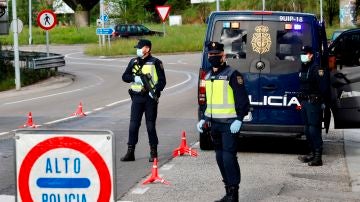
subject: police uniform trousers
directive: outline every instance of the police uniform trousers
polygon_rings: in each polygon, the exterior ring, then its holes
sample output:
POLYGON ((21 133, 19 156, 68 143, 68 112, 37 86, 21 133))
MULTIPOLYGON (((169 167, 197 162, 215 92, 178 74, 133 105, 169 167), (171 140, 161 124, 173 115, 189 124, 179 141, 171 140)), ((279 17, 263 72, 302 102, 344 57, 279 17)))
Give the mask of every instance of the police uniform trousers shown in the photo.
POLYGON ((158 103, 147 94, 139 94, 132 95, 132 100, 131 111, 129 131, 128 145, 136 145, 138 141, 139 130, 143 114, 145 113, 146 126, 148 134, 149 139, 149 143, 152 147, 158 145, 158 139, 156 129, 156 125, 157 111, 158 103))
POLYGON ((211 122, 211 136, 213 141, 216 154, 216 160, 222 176, 225 185, 230 186, 239 186, 241 176, 240 171, 240 167, 237 160, 237 148, 238 134, 232 134, 230 130, 230 125, 232 124, 227 123, 211 122))
POLYGON ((312 150, 321 152, 323 148, 323 142, 321 133, 322 115, 321 103, 308 101, 307 100, 301 102, 302 110, 302 116, 304 121, 305 127, 305 128, 304 132, 307 140, 312 150))

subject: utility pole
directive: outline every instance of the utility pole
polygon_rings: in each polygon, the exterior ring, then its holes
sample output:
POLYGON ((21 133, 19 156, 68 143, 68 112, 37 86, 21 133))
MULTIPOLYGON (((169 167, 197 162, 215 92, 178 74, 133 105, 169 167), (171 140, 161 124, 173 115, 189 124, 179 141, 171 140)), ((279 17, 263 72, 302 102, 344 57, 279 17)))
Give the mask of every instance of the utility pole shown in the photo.
POLYGON ((29 45, 33 44, 32 43, 32 0, 29 0, 29 45))
POLYGON ((13 32, 14 44, 14 60, 15 74, 15 78, 16 90, 20 90, 21 86, 20 80, 20 76, 19 59, 19 53, 18 34, 18 26, 17 21, 18 23, 17 17, 17 13, 16 0, 12 0, 12 11, 13 19, 12 23, 13 27, 12 28, 13 32))
POLYGON ((263 9, 261 10, 265 11, 265 0, 262 1, 263 7, 263 9))
POLYGON ((320 21, 323 22, 323 2, 324 1, 320 0, 320 21))

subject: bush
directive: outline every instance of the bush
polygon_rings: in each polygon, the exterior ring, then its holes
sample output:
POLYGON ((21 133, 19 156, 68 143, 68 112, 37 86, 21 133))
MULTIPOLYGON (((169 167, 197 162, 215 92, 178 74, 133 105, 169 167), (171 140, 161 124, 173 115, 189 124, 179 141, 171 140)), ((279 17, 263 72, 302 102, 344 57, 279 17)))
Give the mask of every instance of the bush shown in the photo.
MULTIPOLYGON (((37 70, 26 68, 21 68, 20 71, 21 86, 27 86, 56 75, 56 73, 54 70, 44 69, 37 70)), ((15 71, 13 66, 10 62, 6 61, 0 60, 0 91, 8 90, 11 89, 15 88, 15 71)))

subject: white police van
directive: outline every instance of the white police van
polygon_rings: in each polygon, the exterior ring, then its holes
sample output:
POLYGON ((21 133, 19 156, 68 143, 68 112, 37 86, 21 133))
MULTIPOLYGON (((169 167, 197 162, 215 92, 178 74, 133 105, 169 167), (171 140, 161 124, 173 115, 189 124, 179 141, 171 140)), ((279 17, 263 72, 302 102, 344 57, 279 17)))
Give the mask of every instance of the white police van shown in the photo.
MULTIPOLYGON (((300 112, 301 106, 298 98, 299 86, 298 72, 301 66, 300 56, 301 46, 312 46, 315 53, 314 61, 323 66, 328 66, 327 40, 324 25, 318 21, 315 15, 306 13, 259 11, 221 11, 211 13, 207 20, 207 28, 204 45, 207 41, 216 41, 224 44, 224 49, 228 64, 243 74, 251 106, 249 114, 245 117, 241 132, 245 134, 253 134, 285 136, 292 135, 301 136, 303 132, 303 124, 300 112)), ((199 74, 198 95, 198 112, 199 118, 204 112, 206 105, 205 75, 211 68, 207 58, 206 46, 204 46, 199 74)), ((200 134, 200 149, 211 149, 211 143, 208 131, 200 134)), ((356 98, 353 108, 349 109, 357 117, 349 127, 353 127, 360 122, 360 111, 359 100, 356 98)), ((333 107, 339 101, 334 97, 333 107)), ((338 115, 342 113, 342 109, 338 110, 338 115)), ((358 82, 356 87, 360 90, 358 82)), ((347 105, 342 103, 341 107, 347 105)))

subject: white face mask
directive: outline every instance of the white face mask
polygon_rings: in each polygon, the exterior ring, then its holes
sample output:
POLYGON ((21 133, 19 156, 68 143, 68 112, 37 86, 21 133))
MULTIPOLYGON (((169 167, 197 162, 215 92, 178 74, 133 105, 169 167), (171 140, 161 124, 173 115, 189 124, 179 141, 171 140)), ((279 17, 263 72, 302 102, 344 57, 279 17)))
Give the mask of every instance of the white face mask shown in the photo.
POLYGON ((142 58, 144 55, 142 49, 137 49, 136 53, 138 57, 142 58))
POLYGON ((307 56, 309 55, 303 55, 303 54, 299 57, 301 57, 301 62, 306 63, 310 61, 309 57, 307 56))

